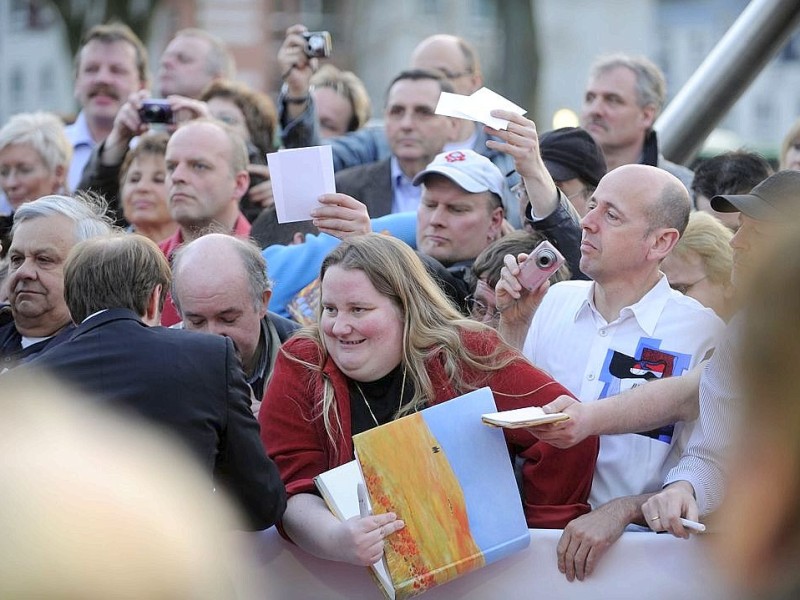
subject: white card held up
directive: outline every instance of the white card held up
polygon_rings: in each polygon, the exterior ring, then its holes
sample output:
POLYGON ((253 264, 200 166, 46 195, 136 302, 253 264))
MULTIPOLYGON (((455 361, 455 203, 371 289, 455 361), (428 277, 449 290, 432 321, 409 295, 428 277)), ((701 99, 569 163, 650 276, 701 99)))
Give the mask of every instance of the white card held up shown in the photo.
POLYGON ((526 110, 488 88, 483 87, 469 96, 442 92, 435 110, 437 114, 481 122, 497 130, 506 130, 509 121, 491 116, 491 110, 501 109, 521 115, 526 114, 526 110))
POLYGON ((335 193, 335 184, 331 145, 318 146, 284 150, 267 155, 278 223, 293 222, 311 220, 310 212, 321 205, 318 201, 319 196, 329 193, 335 193))
POLYGON ((556 413, 545 413, 541 407, 537 406, 531 406, 518 409, 484 414, 482 416, 482 421, 486 424, 491 426, 511 429, 533 427, 550 423, 554 423, 570 419, 569 415, 560 412, 556 413))

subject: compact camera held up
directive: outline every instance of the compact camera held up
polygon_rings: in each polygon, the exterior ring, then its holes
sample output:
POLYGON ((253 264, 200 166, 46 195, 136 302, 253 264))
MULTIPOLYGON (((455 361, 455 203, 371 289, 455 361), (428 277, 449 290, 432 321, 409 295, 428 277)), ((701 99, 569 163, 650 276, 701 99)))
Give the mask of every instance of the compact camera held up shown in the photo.
POLYGON ((174 122, 174 115, 171 106, 167 100, 161 99, 150 99, 142 102, 141 108, 139 110, 139 115, 142 121, 146 123, 158 123, 169 124, 174 122))
POLYGON ((304 50, 305 54, 310 58, 326 58, 330 56, 332 51, 332 39, 329 31, 303 32, 306 43, 304 50))
POLYGON ((520 267, 520 272, 517 278, 522 286, 531 291, 535 291, 556 271, 564 264, 565 259, 557 249, 549 241, 543 241, 532 251, 520 267))

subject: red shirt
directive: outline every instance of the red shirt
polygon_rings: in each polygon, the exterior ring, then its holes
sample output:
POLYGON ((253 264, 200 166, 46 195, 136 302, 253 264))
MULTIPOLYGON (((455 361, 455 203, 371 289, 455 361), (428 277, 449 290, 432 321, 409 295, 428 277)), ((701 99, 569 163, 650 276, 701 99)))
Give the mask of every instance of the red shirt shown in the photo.
MULTIPOLYGON (((161 317, 161 325, 167 327, 176 324, 182 320, 172 300, 171 293, 168 293, 163 309, 161 317)), ((159 243, 159 247, 171 263, 172 255, 184 242, 180 227, 173 235, 159 243)), ((251 225, 240 211, 231 234, 237 237, 249 238, 251 230, 251 225)))
MULTIPOLYGON (((314 476, 352 460, 354 456, 351 431, 349 394, 346 377, 329 357, 319 373, 298 362, 319 363, 319 352, 313 341, 296 337, 286 342, 279 353, 259 415, 262 441, 268 453, 277 465, 289 496, 299 493, 315 493, 314 476), (339 421, 342 427, 334 447, 328 438, 318 407, 323 377, 330 378, 333 385, 339 421)), ((590 511, 588 501, 599 443, 595 435, 568 449, 559 449, 540 441, 524 429, 508 429, 503 431, 511 454, 522 458, 523 504, 529 528, 564 528, 571 520, 590 511)), ((494 393, 498 410, 508 410, 532 405, 543 406, 561 395, 571 395, 566 389, 520 356, 510 364, 488 375, 467 370, 465 375, 468 382, 489 386, 494 393)), ((453 388, 440 360, 433 354, 426 363, 436 393, 429 404, 437 404, 458 396, 461 392, 453 388)), ((462 332, 462 342, 480 356, 490 355, 500 341, 496 332, 462 332)), ((337 415, 331 415, 331 419, 335 424, 337 415)))

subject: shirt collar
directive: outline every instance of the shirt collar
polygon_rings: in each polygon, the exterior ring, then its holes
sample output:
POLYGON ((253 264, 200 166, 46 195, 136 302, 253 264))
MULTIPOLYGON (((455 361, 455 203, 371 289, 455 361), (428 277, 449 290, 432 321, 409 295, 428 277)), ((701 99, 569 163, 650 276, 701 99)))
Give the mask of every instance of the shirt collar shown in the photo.
POLYGON ((270 334, 266 325, 266 318, 262 318, 260 322, 261 330, 257 349, 259 354, 258 362, 252 374, 247 378, 247 382, 252 387, 255 382, 264 377, 271 354, 270 334))
POLYGON ((87 146, 94 147, 95 143, 90 132, 84 111, 81 109, 73 124, 65 129, 67 137, 74 147, 81 146, 87 146))
MULTIPOLYGON (((167 258, 171 260, 172 253, 185 242, 180 227, 171 236, 161 241, 158 245, 167 258)), ((243 214, 239 211, 232 233, 235 237, 248 238, 251 232, 252 226, 243 214)))
MULTIPOLYGON (((622 309, 618 318, 612 322, 621 321, 630 317, 635 318, 640 328, 649 336, 653 335, 661 314, 672 292, 666 277, 663 273, 659 273, 659 280, 639 301, 622 309)), ((592 282, 587 288, 586 296, 577 308, 573 318, 575 322, 584 314, 591 314, 596 321, 598 319, 605 321, 597 309, 594 302, 594 291, 596 283, 592 282)))
POLYGON ((395 188, 401 185, 413 186, 412 180, 405 175, 400 168, 399 163, 396 157, 392 156, 390 160, 390 165, 393 188, 395 188))

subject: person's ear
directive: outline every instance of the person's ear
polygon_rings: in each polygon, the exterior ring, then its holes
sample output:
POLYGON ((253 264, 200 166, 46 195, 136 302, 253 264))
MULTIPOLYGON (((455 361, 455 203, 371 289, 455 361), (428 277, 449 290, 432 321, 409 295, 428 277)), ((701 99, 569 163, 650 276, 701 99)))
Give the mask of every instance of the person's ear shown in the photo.
POLYGON ((470 76, 470 81, 472 89, 476 91, 483 87, 483 79, 481 74, 477 73, 472 73, 470 76))
POLYGON ((645 129, 650 129, 653 125, 655 121, 656 117, 656 109, 655 105, 649 104, 642 108, 642 119, 643 125, 645 129))
POLYGON ((454 118, 448 117, 444 117, 448 119, 449 123, 447 141, 449 143, 458 141, 459 134, 461 121, 462 120, 454 118))
POLYGON ((144 315, 142 315, 142 320, 149 326, 156 326, 160 324, 161 313, 160 300, 163 287, 162 284, 157 284, 151 293, 148 299, 144 315))
POLYGON ((272 295, 272 290, 265 290, 262 295, 262 309, 260 312, 260 317, 262 318, 266 315, 268 308, 269 303, 272 295))
POLYGON ((250 182, 250 176, 248 170, 243 170, 235 173, 235 184, 234 195, 237 201, 237 202, 245 195, 249 188, 250 182))
POLYGON ((494 241, 503 235, 504 209, 501 207, 495 207, 491 214, 489 227, 487 231, 487 236, 490 241, 494 241))
POLYGON ((648 257, 659 262, 665 258, 678 242, 680 235, 677 229, 671 228, 660 228, 655 231, 652 243, 648 252, 648 257))
POLYGON ((54 172, 54 176, 56 185, 54 191, 54 193, 63 188, 65 184, 67 176, 67 169, 65 165, 60 164, 55 167, 54 172))

